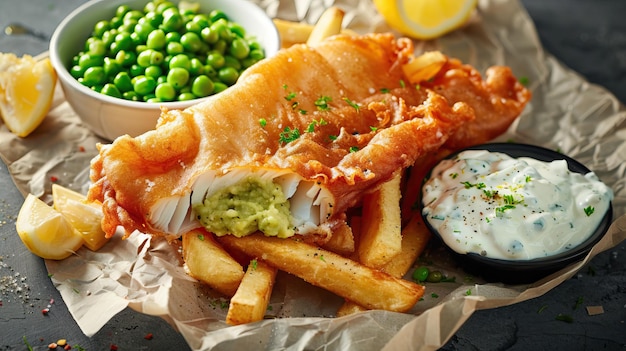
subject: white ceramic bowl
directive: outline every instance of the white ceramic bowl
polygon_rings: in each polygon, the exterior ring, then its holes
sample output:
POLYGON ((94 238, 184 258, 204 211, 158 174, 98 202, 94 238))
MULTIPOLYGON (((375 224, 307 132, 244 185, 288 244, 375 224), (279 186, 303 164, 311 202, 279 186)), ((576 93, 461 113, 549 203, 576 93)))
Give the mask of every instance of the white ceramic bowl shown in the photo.
MULTIPOLYGON (((184 108, 203 100, 199 99, 181 102, 152 103, 131 101, 105 95, 94 91, 79 83, 68 71, 73 58, 84 46, 95 24, 100 20, 112 18, 118 6, 126 4, 132 8, 141 10, 149 0, 94 0, 86 3, 71 13, 59 24, 51 38, 49 54, 52 64, 56 71, 66 99, 73 109, 93 132, 102 137, 111 140, 125 134, 136 136, 153 129, 160 114, 160 107, 164 106, 171 110, 184 108)), ((233 21, 243 26, 248 34, 255 36, 263 48, 266 57, 272 56, 280 49, 280 38, 271 18, 259 7, 247 0, 192 0, 200 4, 202 13, 208 13, 214 9, 220 9, 233 21)), ((178 0, 171 0, 177 4, 178 0)))

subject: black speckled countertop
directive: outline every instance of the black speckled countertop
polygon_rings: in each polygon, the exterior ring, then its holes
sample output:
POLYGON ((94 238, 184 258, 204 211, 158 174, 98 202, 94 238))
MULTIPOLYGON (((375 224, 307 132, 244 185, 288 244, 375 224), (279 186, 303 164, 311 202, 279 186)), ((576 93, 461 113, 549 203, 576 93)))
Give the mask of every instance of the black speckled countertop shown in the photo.
MULTIPOLYGON (((475 312, 442 349, 451 350, 626 350, 626 241, 616 247, 597 256, 575 276, 544 295, 512 306, 475 312), (603 306, 603 314, 589 315, 585 306, 603 306), (571 323, 555 319, 560 314, 572 316, 571 323)), ((109 350, 113 344, 120 350, 183 350, 188 348, 183 338, 163 320, 124 309, 94 336, 89 338, 82 333, 67 310, 59 294, 47 276, 44 262, 27 251, 15 232, 14 222, 24 198, 15 187, 4 163, 0 163, 0 350, 28 350, 27 343, 37 350, 46 350, 48 344, 66 338, 71 346, 79 345, 86 350, 109 350), (50 310, 46 317, 40 312, 46 308, 50 310), (144 337, 149 334, 153 335, 151 341, 144 337)), ((623 104, 626 99, 626 0, 521 0, 534 21, 545 50, 593 83, 603 86, 613 93, 623 104)), ((3 29, 11 23, 23 23, 33 30, 35 34, 13 35, 0 34, 0 51, 35 55, 47 50, 49 37, 63 17, 85 1, 77 0, 43 0, 37 1, 3 0, 0 6, 0 25, 3 29)))

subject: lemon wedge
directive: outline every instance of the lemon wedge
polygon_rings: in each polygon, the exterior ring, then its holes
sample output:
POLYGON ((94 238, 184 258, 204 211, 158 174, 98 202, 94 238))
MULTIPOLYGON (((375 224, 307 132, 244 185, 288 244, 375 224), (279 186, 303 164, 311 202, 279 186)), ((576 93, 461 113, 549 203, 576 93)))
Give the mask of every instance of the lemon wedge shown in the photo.
POLYGON ((103 215, 101 204, 94 202, 88 202, 86 196, 77 192, 57 184, 52 184, 52 193, 54 208, 61 213, 82 236, 85 246, 94 252, 98 250, 109 241, 105 236, 105 232, 101 229, 101 222, 103 215))
POLYGON ((412 37, 416 39, 421 39, 425 40, 439 37, 462 26, 470 17, 477 5, 477 0, 374 0, 374 4, 387 23, 393 28, 404 34, 412 37))
POLYGON ((57 79, 57 75, 48 58, 37 60, 27 54, 20 58, 10 53, 0 53, 0 115, 9 129, 19 137, 26 137, 41 124, 50 109, 57 79))
POLYGON ((32 194, 28 194, 18 214, 16 222, 16 230, 24 245, 33 253, 42 258, 47 259, 60 260, 68 257, 83 245, 83 239, 80 233, 74 229, 68 220, 60 213, 32 194))

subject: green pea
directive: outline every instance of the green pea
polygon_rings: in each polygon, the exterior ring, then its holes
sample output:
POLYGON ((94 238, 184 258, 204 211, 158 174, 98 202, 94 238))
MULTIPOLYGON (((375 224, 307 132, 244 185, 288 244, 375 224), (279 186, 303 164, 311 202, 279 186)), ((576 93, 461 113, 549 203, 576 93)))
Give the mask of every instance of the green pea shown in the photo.
POLYGON ((221 54, 224 55, 228 46, 228 44, 225 40, 221 39, 220 39, 215 43, 213 45, 213 51, 221 54))
POLYGON ((126 32, 120 32, 115 36, 115 40, 114 43, 116 43, 119 50, 131 50, 134 45, 133 40, 131 37, 130 33, 126 32))
POLYGON ((115 59, 122 64, 123 67, 129 67, 135 63, 137 57, 135 53, 131 51, 121 50, 115 55, 115 59))
POLYGON ((115 77, 122 70, 122 66, 117 60, 107 57, 105 57, 103 66, 105 74, 108 77, 115 77))
POLYGON ((167 82, 177 89, 184 87, 187 83, 189 79, 189 73, 186 69, 178 67, 173 67, 175 68, 171 68, 167 75, 167 82))
POLYGON ((73 65, 70 70, 70 73, 75 79, 82 78, 84 74, 85 68, 82 67, 78 65, 73 65))
POLYGON ((137 23, 133 21, 128 21, 130 22, 125 22, 121 25, 117 27, 117 31, 120 32, 128 33, 133 32, 134 28, 135 27, 137 23))
POLYGON ((164 1, 162 2, 157 4, 157 5, 154 11, 157 13, 162 14, 168 10, 173 10, 177 12, 179 12, 178 11, 175 4, 169 1, 164 1))
POLYGON ((200 35, 202 28, 198 23, 191 21, 187 22, 186 22, 184 26, 185 27, 185 31, 190 32, 196 33, 196 34, 200 35))
POLYGON ((178 42, 168 42, 166 48, 166 53, 170 55, 174 55, 181 54, 184 52, 184 47, 178 42))
POLYGON ((107 46, 102 40, 93 38, 95 39, 91 41, 90 41, 88 45, 88 52, 90 55, 99 56, 103 56, 105 55, 107 50, 107 46))
POLYGON ((168 32, 165 37, 167 43, 174 42, 180 42, 181 34, 177 32, 168 32))
POLYGON ((217 71, 210 65, 205 65, 204 68, 204 74, 211 78, 217 78, 217 71))
POLYGON ((122 94, 119 90, 114 84, 108 83, 102 87, 102 88, 100 92, 106 95, 107 95, 118 98, 122 98, 122 94))
POLYGON ((92 67, 88 67, 85 71, 83 75, 84 83, 89 86, 94 86, 104 84, 106 81, 106 75, 102 66, 94 66, 92 67))
POLYGON ((123 22, 123 16, 114 16, 110 21, 110 27, 113 28, 118 28, 123 22))
POLYGON ((160 66, 156 65, 152 65, 148 67, 146 67, 144 73, 145 75, 153 78, 156 79, 161 76, 163 72, 160 66))
POLYGON ((426 280, 429 282, 436 283, 441 282, 442 278, 443 280, 443 275, 441 271, 435 270, 436 271, 431 271, 428 275, 426 280))
POLYGON ((202 29, 200 34, 202 39, 207 43, 212 44, 216 43, 219 39, 219 34, 214 30, 210 28, 212 27, 206 27, 202 29))
POLYGON ((108 31, 107 31, 102 35, 101 39, 107 47, 111 45, 115 40, 116 35, 119 33, 117 29, 112 29, 108 31))
POLYGON ((131 77, 135 77, 139 76, 144 75, 145 69, 145 68, 137 64, 133 64, 129 69, 129 73, 131 77))
POLYGON ((163 15, 159 13, 153 12, 147 12, 144 17, 145 21, 151 25, 152 27, 157 28, 163 21, 163 15))
POLYGON ((103 56, 98 55, 84 54, 79 59, 78 65, 82 67, 84 69, 95 66, 99 66, 103 65, 104 61, 104 60, 103 56))
POLYGON ((141 18, 143 17, 143 12, 142 12, 138 10, 130 10, 124 14, 123 19, 125 21, 137 21, 141 18))
POLYGON ((197 98, 193 93, 189 92, 187 92, 179 94, 178 99, 180 101, 185 101, 192 100, 197 98))
POLYGON ((125 92, 133 90, 133 85, 131 81, 131 79, 128 73, 126 72, 120 72, 114 77, 113 82, 118 89, 119 90, 124 93, 125 92))
POLYGON ((429 267, 421 266, 414 270, 414 271, 412 275, 413 280, 417 281, 418 282, 423 282, 427 279, 430 272, 431 271, 427 268, 429 267))
POLYGON ((214 85, 210 78, 204 75, 200 75, 193 79, 192 84, 191 91, 195 96, 200 97, 204 97, 208 96, 213 93, 214 85))
POLYGON ((202 62, 202 61, 195 57, 190 59, 190 66, 189 70, 191 75, 193 76, 197 76, 201 74, 204 74, 204 66, 202 62))
POLYGON ((223 19, 227 20, 228 18, 224 12, 220 10, 216 9, 214 10, 212 10, 209 14, 209 18, 211 22, 215 22, 219 20, 219 19, 223 19))
POLYGON ((145 102, 158 102, 154 93, 149 93, 149 94, 142 96, 141 99, 145 102))
POLYGON ((225 62, 225 66, 227 67, 231 67, 238 71, 240 71, 242 66, 239 60, 233 56, 227 55, 225 57, 224 55, 225 62))
POLYGON ((124 17, 125 14, 131 10, 129 6, 127 5, 121 5, 117 7, 115 14, 116 17, 124 17))
POLYGON ((97 38, 102 38, 102 35, 111 28, 110 22, 105 20, 102 20, 97 22, 94 26, 93 33, 91 34, 97 38))
POLYGON ((159 65, 163 62, 164 58, 163 54, 161 52, 151 49, 147 49, 139 54, 137 57, 137 64, 142 67, 147 67, 151 65, 159 65))
POLYGON ((182 44, 185 49, 191 52, 196 52, 200 50, 201 46, 201 40, 197 33, 191 32, 186 32, 188 33, 184 33, 181 37, 180 43, 182 44))
POLYGON ((166 44, 165 35, 164 31, 160 29, 155 29, 154 31, 150 32, 150 33, 147 38, 146 44, 148 48, 158 50, 160 50, 165 47, 166 44))
POLYGON ((242 59, 248 56, 250 52, 250 49, 247 42, 243 39, 241 38, 235 38, 231 43, 231 45, 229 49, 229 53, 234 57, 238 59, 242 59))
POLYGON ((229 30, 230 28, 231 33, 235 34, 237 37, 241 38, 245 38, 246 34, 244 27, 239 24, 233 22, 229 22, 228 25, 229 30))
POLYGON ((214 82, 214 93, 216 94, 223 91, 227 89, 228 87, 227 85, 221 82, 214 82))
POLYGON ((217 71, 219 80, 229 86, 234 84, 237 80, 239 76, 238 72, 235 68, 226 66, 217 71))
POLYGON ((134 32, 137 33, 137 34, 142 41, 146 41, 148 37, 148 36, 155 28, 145 21, 144 23, 137 23, 134 28, 134 32))
POLYGON ((209 26, 210 24, 210 19, 204 14, 197 14, 193 16, 192 22, 196 23, 200 28, 205 28, 209 26))
POLYGON ((153 97, 149 97, 144 99, 145 102, 150 103, 158 103, 163 101, 163 100, 155 96, 153 97))
POLYGON ((216 69, 220 69, 220 68, 224 67, 225 63, 226 63, 225 59, 223 55, 217 52, 214 52, 209 54, 208 53, 206 63, 216 69))
POLYGON ((127 100, 134 101, 140 101, 139 95, 133 91, 129 91, 122 93, 122 97, 127 100))
POLYGON ((139 95, 144 96, 154 92, 157 84, 155 79, 151 77, 143 76, 137 76, 133 84, 133 91, 139 95))
POLYGON ((191 65, 189 57, 183 54, 179 54, 174 56, 173 56, 169 63, 169 67, 170 69, 178 67, 179 68, 183 68, 186 70, 190 70, 191 65))
POLYGON ((163 75, 162 75, 157 78, 157 84, 167 83, 167 76, 163 75))
POLYGON ((163 101, 171 101, 175 100, 176 96, 176 89, 170 84, 166 82, 162 83, 159 83, 156 88, 155 91, 155 96, 163 101))
POLYGON ((251 49, 249 56, 250 57, 257 60, 257 61, 262 59, 265 58, 264 52, 262 50, 258 49, 251 49))
POLYGON ((174 8, 167 8, 163 13, 163 21, 161 25, 162 29, 168 32, 178 31, 184 25, 183 18, 178 11, 174 8))
POLYGON ((247 57, 241 60, 242 69, 246 69, 248 68, 257 62, 259 61, 255 59, 250 57, 247 57))

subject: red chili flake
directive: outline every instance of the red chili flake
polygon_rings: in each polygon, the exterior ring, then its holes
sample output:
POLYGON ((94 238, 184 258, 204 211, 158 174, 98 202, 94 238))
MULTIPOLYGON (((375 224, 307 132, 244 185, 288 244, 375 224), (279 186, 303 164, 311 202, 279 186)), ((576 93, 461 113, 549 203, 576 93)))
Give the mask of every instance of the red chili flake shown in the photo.
POLYGON ((151 333, 149 333, 145 335, 144 338, 144 339, 148 340, 152 340, 153 338, 153 334, 151 333))
POLYGON ((41 311, 44 316, 47 316, 50 310, 48 309, 50 308, 43 308, 45 309, 41 309, 43 310, 41 311))
POLYGON ((52 182, 56 182, 58 181, 58 177, 54 176, 51 176, 50 179, 52 182))
POLYGON ((85 152, 86 150, 84 146, 79 146, 79 151, 81 152, 85 152))
POLYGON ((114 344, 111 344, 110 346, 110 350, 112 351, 116 351, 118 350, 118 346, 114 344))

